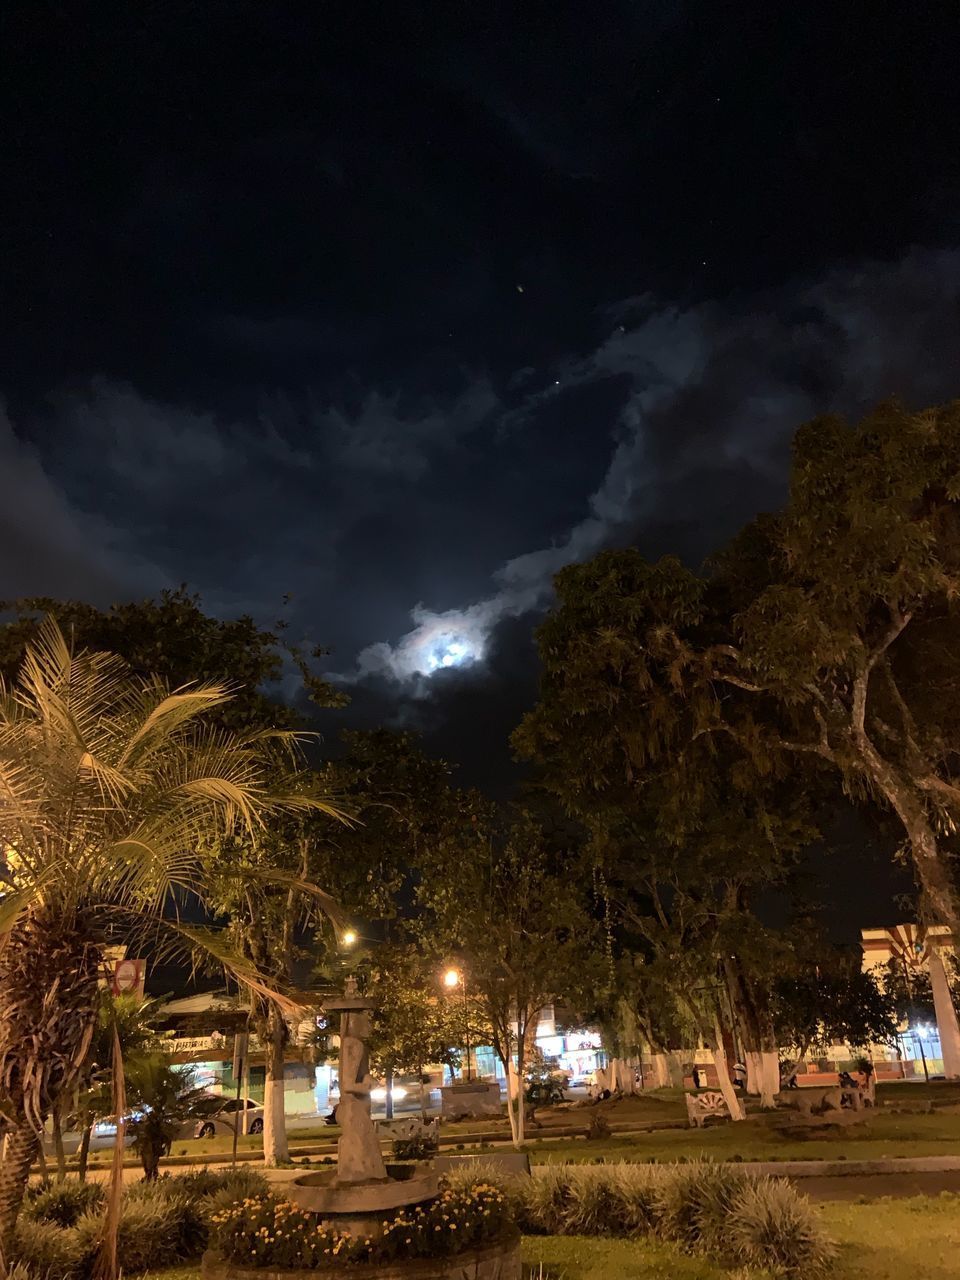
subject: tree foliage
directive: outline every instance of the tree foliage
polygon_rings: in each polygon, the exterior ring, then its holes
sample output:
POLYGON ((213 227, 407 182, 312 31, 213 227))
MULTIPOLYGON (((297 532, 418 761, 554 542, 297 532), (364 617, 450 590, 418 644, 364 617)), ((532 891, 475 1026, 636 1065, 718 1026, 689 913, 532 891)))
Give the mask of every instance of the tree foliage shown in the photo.
POLYGON ((228 686, 233 696, 213 713, 220 724, 239 731, 257 727, 302 727, 304 720, 290 704, 267 692, 277 690, 287 662, 297 670, 309 700, 319 707, 343 706, 346 696, 316 673, 310 662, 324 653, 316 647, 307 650, 286 640, 282 621, 274 632, 262 629, 247 615, 225 621, 204 613, 199 597, 182 588, 162 592, 159 598, 112 605, 104 611, 82 601, 60 601, 42 596, 0 601, 0 610, 14 616, 0 627, 0 671, 9 684, 16 676, 28 645, 35 640, 44 617, 54 617, 73 649, 113 653, 123 658, 133 674, 145 678, 159 678, 173 688, 209 681, 228 686))
POLYGON ((486 1031, 471 1003, 465 1003, 459 995, 451 997, 442 990, 437 966, 414 947, 390 947, 377 954, 373 978, 366 991, 376 1002, 369 1048, 372 1061, 379 1072, 422 1072, 427 1064, 440 1064, 455 1068, 459 1065, 467 1031, 471 1032, 473 1044, 486 1031))
POLYGON ((501 820, 489 808, 464 801, 460 820, 429 859, 422 860, 418 897, 424 941, 438 956, 458 956, 470 990, 479 996, 491 1027, 493 1047, 507 1069, 514 1109, 510 1111, 517 1141, 523 1141, 523 1116, 519 1087, 539 1011, 561 995, 574 1006, 595 986, 597 968, 604 963, 600 936, 583 897, 577 867, 567 851, 548 848, 541 827, 523 812, 501 820))
POLYGON ((700 575, 670 557, 651 565, 636 551, 607 551, 585 565, 570 566, 557 576, 558 607, 540 629, 543 696, 515 736, 521 753, 553 766, 564 778, 569 805, 582 811, 630 807, 638 790, 668 773, 677 811, 701 793, 701 764, 710 753, 725 753, 733 783, 751 790, 766 779, 794 778, 807 766, 833 771, 852 797, 888 806, 901 824, 930 916, 960 929, 953 859, 960 800, 959 685, 951 662, 960 578, 960 404, 914 414, 887 404, 854 427, 836 418, 817 419, 797 432, 789 498, 781 514, 756 520, 700 575))
POLYGON ((811 956, 793 972, 779 977, 774 990, 774 1015, 779 1044, 794 1053, 798 1063, 810 1050, 824 1052, 834 1044, 847 1044, 854 1048, 865 1048, 874 1044, 896 1045, 898 1020, 895 998, 878 981, 874 974, 862 970, 859 953, 848 954, 822 952, 815 964, 811 956))
POLYGON ((199 849, 217 838, 258 831, 274 815, 330 807, 297 785, 295 739, 283 731, 242 735, 209 725, 204 718, 230 702, 229 690, 211 683, 172 693, 160 680, 135 678, 116 655, 71 650, 58 626, 49 619, 25 653, 18 683, 12 689, 0 684, 0 871, 4 884, 0 907, 0 1111, 7 1135, 6 1157, 0 1170, 0 1246, 8 1246, 40 1128, 53 1107, 63 1109, 82 1073, 97 1023, 102 946, 119 937, 128 943, 149 933, 182 950, 203 949, 252 989, 277 994, 256 967, 232 949, 222 932, 185 923, 180 909, 187 895, 203 907, 209 886, 199 849), (282 776, 278 752, 286 753, 291 776, 282 776))

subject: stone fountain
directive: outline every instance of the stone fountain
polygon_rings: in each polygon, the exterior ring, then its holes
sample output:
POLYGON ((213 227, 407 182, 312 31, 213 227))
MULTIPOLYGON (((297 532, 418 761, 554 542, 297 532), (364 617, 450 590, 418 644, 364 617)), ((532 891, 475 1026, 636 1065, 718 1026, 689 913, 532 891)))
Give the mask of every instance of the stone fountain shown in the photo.
POLYGON ((352 1235, 376 1236, 381 1233, 384 1213, 426 1201, 437 1195, 439 1174, 427 1165, 385 1165, 370 1112, 370 1094, 372 1086, 366 1042, 371 1032, 370 1011, 374 1003, 358 995, 355 979, 348 977, 342 998, 325 1003, 328 1011, 340 1013, 340 1098, 336 1115, 343 1132, 338 1145, 338 1163, 335 1171, 308 1174, 295 1179, 289 1188, 290 1198, 304 1210, 317 1213, 323 1222, 352 1235))

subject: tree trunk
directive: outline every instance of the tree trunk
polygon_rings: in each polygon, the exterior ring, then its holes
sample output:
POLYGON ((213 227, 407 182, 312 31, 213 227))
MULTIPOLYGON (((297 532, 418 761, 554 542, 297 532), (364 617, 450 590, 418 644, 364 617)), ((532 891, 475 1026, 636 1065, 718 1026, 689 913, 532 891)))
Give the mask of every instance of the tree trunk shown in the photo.
POLYGON ((418 1073, 420 1110, 421 1112, 421 1119, 423 1123, 427 1122, 426 1089, 425 1088, 423 1064, 419 1064, 417 1069, 418 1073))
POLYGON ((747 1069, 746 1090, 750 1095, 759 1095, 761 1091, 762 1069, 760 1052, 754 1049, 745 1049, 745 1064, 747 1069))
POLYGON ((684 1078, 682 1055, 681 1051, 677 1050, 671 1050, 667 1056, 667 1064, 669 1081, 670 1087, 683 1089, 683 1076, 684 1078))
POLYGON ((145 1181, 156 1181, 158 1177, 160 1159, 163 1149, 163 1141, 149 1134, 143 1134, 139 1146, 139 1152, 145 1181))
POLYGON ((948 861, 940 849, 936 834, 928 819, 925 797, 901 771, 895 768, 881 755, 865 731, 854 731, 854 737, 864 769, 888 801, 898 816, 907 835, 916 872, 930 914, 936 922, 948 925, 955 938, 960 938, 960 901, 948 861))
POLYGON ((57 1181, 63 1183, 66 1179, 66 1160, 63 1137, 62 1118, 59 1105, 54 1105, 52 1112, 51 1121, 53 1138, 57 1167, 57 1181))
POLYGON ((284 1050, 289 1035, 281 1011, 272 1003, 267 1014, 265 1044, 266 1059, 263 1139, 264 1161, 265 1167, 276 1167, 289 1159, 289 1154, 285 1123, 285 1073, 284 1050))
POLYGON ((83 1126, 78 1149, 78 1178, 81 1183, 85 1182, 87 1171, 89 1153, 94 1125, 90 1123, 83 1126))
POLYGON ((522 1147, 525 1140, 525 1131, 526 1111, 524 1093, 524 1081, 520 1059, 521 1055, 521 1047, 518 1043, 518 1062, 514 1069, 515 1073, 515 1088, 517 1125, 516 1144, 517 1148, 522 1147))
POLYGON ((6 1266, 12 1257, 13 1234, 29 1177, 30 1169, 40 1147, 40 1138, 37 1131, 25 1124, 7 1128, 3 1161, 0 1165, 0 1256, 6 1266))
POLYGON ((945 1077, 950 1080, 960 1077, 960 1026, 952 999, 947 977, 942 958, 939 952, 931 948, 927 963, 931 984, 945 1077))
POLYGON ((651 1053, 651 1064, 654 1088, 664 1088, 670 1085, 670 1076, 668 1060, 668 1055, 662 1052, 651 1053))
POLYGON ((513 1104, 513 1087, 512 1066, 509 1054, 508 1052, 506 1057, 500 1057, 505 1071, 507 1084, 507 1112, 511 1130, 511 1141, 516 1145, 516 1135, 515 1114, 513 1104))
POLYGON ((625 1096, 633 1095, 636 1091, 636 1067, 634 1059, 619 1058, 614 1060, 616 1089, 625 1096))
POLYGON ((760 1069, 759 1088, 761 1107, 767 1111, 776 1108, 776 1096, 780 1090, 779 1053, 776 1049, 763 1048, 759 1053, 760 1069))
POLYGON ((722 1030, 717 1023, 714 1035, 715 1043, 711 1045, 711 1049, 718 1078, 719 1087, 727 1106, 733 1121, 742 1121, 744 1117, 742 1104, 734 1089, 729 1072, 727 1054, 724 1047, 722 1030))
POLYGON ((94 1266, 94 1280, 117 1280, 119 1272, 118 1261, 118 1242, 123 1184, 123 1171, 126 1125, 126 1085, 122 1049, 117 1024, 114 1020, 111 1066, 111 1084, 116 1128, 110 1179, 108 1189, 103 1238, 94 1266))

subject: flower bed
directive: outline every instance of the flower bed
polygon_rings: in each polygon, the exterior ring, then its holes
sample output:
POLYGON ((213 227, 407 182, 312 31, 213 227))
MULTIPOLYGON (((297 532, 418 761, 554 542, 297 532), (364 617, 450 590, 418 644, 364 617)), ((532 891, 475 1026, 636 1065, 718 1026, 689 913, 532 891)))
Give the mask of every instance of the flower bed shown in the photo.
MULTIPOLYGON (((519 1234, 513 1233, 481 1248, 464 1250, 451 1256, 437 1258, 415 1257, 405 1261, 349 1263, 349 1280, 521 1280, 522 1268, 519 1234)), ((219 1255, 210 1252, 204 1255, 201 1274, 204 1280, 316 1280, 325 1273, 315 1268, 297 1269, 246 1268, 223 1260, 219 1255)))
POLYGON ((502 1239, 511 1229, 510 1210, 507 1198, 497 1186, 483 1182, 445 1190, 434 1200, 385 1218, 380 1237, 354 1236, 319 1224, 317 1216, 271 1195, 254 1196, 219 1211, 211 1218, 211 1251, 236 1268, 266 1270, 307 1270, 340 1265, 344 1263, 378 1265, 422 1259, 441 1259, 484 1248, 502 1239))

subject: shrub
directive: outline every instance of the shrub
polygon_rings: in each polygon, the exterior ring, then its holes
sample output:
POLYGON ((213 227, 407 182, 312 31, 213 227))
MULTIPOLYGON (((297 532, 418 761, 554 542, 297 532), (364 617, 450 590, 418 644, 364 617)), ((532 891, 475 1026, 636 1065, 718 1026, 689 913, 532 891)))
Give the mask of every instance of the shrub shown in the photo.
POLYGON ((602 1114, 597 1113, 592 1116, 587 1135, 588 1140, 603 1140, 609 1138, 612 1132, 609 1124, 602 1114))
MULTIPOLYGON (((166 1191, 152 1196, 141 1194, 133 1198, 125 1198, 121 1213, 118 1235, 118 1261, 123 1274, 158 1269, 199 1253, 205 1244, 207 1231, 198 1208, 185 1199, 166 1191)), ((95 1256, 103 1241, 105 1220, 100 1214, 87 1214, 78 1221, 75 1231, 87 1256, 95 1256)))
POLYGON ((398 1139, 393 1142, 392 1149, 394 1158, 398 1160, 426 1160, 436 1155, 438 1148, 437 1140, 425 1134, 420 1134, 404 1139, 398 1139))
POLYGON ((448 1256, 501 1236, 510 1218, 504 1194, 493 1184, 475 1183, 467 1190, 445 1189, 433 1202, 400 1211, 386 1222, 381 1238, 353 1237, 319 1226, 315 1215, 301 1211, 298 1207, 270 1196, 253 1197, 213 1215, 212 1221, 212 1244, 228 1261, 255 1267, 318 1267, 333 1261, 382 1262, 404 1258, 448 1256))
POLYGON ((89 1211, 100 1208, 105 1202, 104 1187, 98 1183, 82 1183, 78 1181, 66 1181, 61 1183, 49 1183, 40 1187, 39 1191, 25 1200, 22 1211, 25 1215, 36 1220, 54 1223, 61 1227, 72 1227, 80 1216, 89 1211))
POLYGON ((37 1273, 32 1270, 24 1262, 16 1262, 7 1269, 5 1280, 44 1280, 37 1273))
POLYGON ((549 1165, 539 1174, 521 1184, 520 1196, 522 1229, 530 1232, 544 1234, 559 1234, 563 1232, 571 1191, 571 1173, 577 1166, 563 1165, 549 1165))
POLYGON ((610 1180, 620 1214, 620 1233, 628 1235, 641 1235, 651 1233, 658 1225, 659 1207, 656 1191, 656 1175, 648 1167, 625 1163, 603 1171, 610 1180))
POLYGON ((656 1212, 658 1233, 665 1239, 670 1240, 689 1250, 701 1247, 712 1250, 721 1239, 728 1224, 732 1206, 744 1183, 744 1175, 721 1164, 695 1162, 683 1167, 659 1168, 656 1186, 656 1212))
POLYGON ((177 1175, 164 1174, 153 1182, 142 1181, 129 1188, 125 1194, 125 1198, 149 1198, 155 1189, 159 1195, 167 1194, 192 1201, 217 1199, 218 1203, 226 1204, 249 1197, 265 1194, 269 1188, 269 1183, 263 1174, 254 1168, 240 1167, 233 1170, 218 1172, 204 1168, 199 1170, 177 1175))
POLYGON ((75 1228, 63 1228, 51 1222, 22 1215, 17 1224, 15 1250, 17 1262, 35 1277, 54 1277, 58 1280, 85 1280, 91 1269, 93 1256, 75 1228))
POLYGON ((824 1232, 811 1203, 785 1180, 765 1177, 745 1184, 733 1206, 727 1225, 726 1247, 731 1257, 748 1267, 766 1266, 784 1276, 817 1276, 825 1273, 836 1252, 833 1245, 824 1232))
POLYGON ((552 1165, 532 1179, 516 1179, 510 1190, 519 1202, 517 1215, 524 1230, 544 1234, 594 1234, 635 1235, 649 1233, 655 1225, 657 1208, 656 1184, 648 1168, 624 1163, 600 1168, 581 1165, 552 1165))
POLYGON ((782 1276, 818 1277, 833 1256, 833 1247, 823 1232, 813 1207, 787 1182, 747 1174, 743 1170, 705 1161, 679 1166, 623 1164, 602 1166, 556 1165, 546 1167, 535 1177, 507 1177, 493 1169, 453 1170, 445 1178, 446 1185, 455 1190, 481 1175, 498 1187, 509 1215, 528 1234, 658 1236, 688 1251, 707 1252, 725 1264, 755 1269, 765 1267, 782 1276))
POLYGON ((583 1167, 571 1172, 561 1218, 561 1230, 563 1234, 584 1235, 615 1235, 624 1233, 625 1206, 619 1195, 617 1180, 611 1176, 606 1168, 583 1167))

